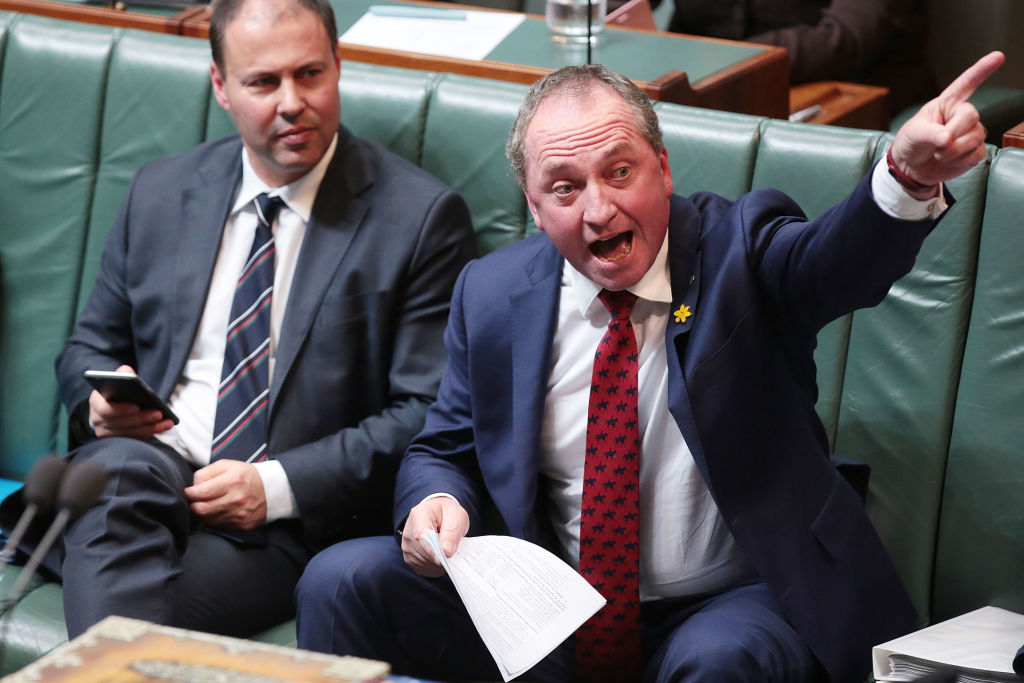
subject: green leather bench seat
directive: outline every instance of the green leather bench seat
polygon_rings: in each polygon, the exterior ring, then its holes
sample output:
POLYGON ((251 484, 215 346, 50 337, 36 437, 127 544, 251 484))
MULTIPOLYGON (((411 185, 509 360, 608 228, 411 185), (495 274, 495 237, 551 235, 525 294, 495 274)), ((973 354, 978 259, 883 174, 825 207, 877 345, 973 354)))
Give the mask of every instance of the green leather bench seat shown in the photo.
MULTIPOLYGON (((818 409, 836 453, 868 462, 874 468, 867 506, 924 620, 941 619, 989 603, 1024 612, 1024 535, 1020 530, 1024 473, 1017 451, 1024 438, 1024 277, 1020 227, 1024 209, 1024 150, 992 150, 988 161, 950 185, 958 201, 925 246, 913 272, 896 284, 883 304, 836 321, 821 332, 816 356, 820 393, 818 409)), ((229 117, 214 103, 208 79, 208 47, 198 40, 0 12, 0 300, 0 477, 20 481, 40 454, 62 450, 64 428, 51 364, 95 278, 99 252, 132 174, 144 162, 234 131, 229 117)), ((481 251, 496 249, 536 230, 504 157, 504 141, 526 89, 523 85, 346 62, 341 68, 342 119, 355 133, 377 140, 455 187, 468 200, 481 251)), ((814 216, 845 195, 884 152, 891 134, 807 125, 658 103, 677 193, 707 189, 734 198, 753 188, 778 187, 795 198, 814 216)), ((36 578, 29 592, 5 616, 2 674, 18 668, 65 640, 60 584, 36 578)), ((295 643, 293 622, 257 636, 272 643, 295 643)), ((1 601, 21 568, 9 565, 0 577, 1 601)))

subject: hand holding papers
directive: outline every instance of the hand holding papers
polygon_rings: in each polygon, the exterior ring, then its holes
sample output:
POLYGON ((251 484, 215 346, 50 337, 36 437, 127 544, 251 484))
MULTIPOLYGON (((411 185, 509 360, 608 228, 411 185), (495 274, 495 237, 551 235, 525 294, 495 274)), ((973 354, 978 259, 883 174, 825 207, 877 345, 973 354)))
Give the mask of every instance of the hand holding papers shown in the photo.
POLYGON ((460 540, 457 552, 450 558, 445 558, 436 531, 430 530, 421 537, 430 544, 452 581, 482 639, 498 666, 503 678, 506 682, 528 670, 547 655, 604 605, 605 600, 585 579, 560 559, 537 545, 507 536, 464 537, 460 540))

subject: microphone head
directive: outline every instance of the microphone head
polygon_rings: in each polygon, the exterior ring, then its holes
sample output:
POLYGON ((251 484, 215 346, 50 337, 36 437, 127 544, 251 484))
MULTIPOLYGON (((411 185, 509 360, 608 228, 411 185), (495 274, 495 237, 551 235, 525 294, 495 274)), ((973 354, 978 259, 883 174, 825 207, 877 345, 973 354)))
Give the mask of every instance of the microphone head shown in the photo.
POLYGON ((71 464, 60 486, 57 498, 57 504, 59 508, 67 509, 72 519, 76 518, 96 503, 108 480, 108 475, 102 466, 94 462, 87 460, 83 462, 71 464))
POLYGON ((41 457, 36 461, 25 479, 22 495, 26 504, 34 504, 42 512, 46 512, 52 509, 56 502, 61 481, 67 469, 67 460, 50 454, 41 457))

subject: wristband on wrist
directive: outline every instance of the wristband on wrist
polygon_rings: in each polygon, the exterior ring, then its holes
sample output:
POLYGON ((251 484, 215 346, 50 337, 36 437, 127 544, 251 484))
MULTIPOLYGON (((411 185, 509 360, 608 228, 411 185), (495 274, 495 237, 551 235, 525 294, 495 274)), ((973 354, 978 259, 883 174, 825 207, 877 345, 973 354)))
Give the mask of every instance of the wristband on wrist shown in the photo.
POLYGON ((890 146, 886 158, 889 174, 902 186, 912 192, 924 192, 935 188, 937 184, 929 185, 923 184, 915 180, 899 169, 894 160, 892 153, 892 147, 890 146))

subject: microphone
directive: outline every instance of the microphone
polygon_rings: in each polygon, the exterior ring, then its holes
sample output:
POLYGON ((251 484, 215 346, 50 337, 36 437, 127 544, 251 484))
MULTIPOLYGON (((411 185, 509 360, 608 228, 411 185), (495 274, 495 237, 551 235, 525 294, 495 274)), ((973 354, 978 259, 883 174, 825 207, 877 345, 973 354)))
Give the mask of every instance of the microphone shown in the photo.
POLYGON ((37 460, 27 475, 22 491, 25 507, 5 545, 0 553, 0 573, 13 555, 37 513, 47 513, 53 508, 57 498, 58 488, 67 468, 67 461, 54 455, 44 455, 37 460))
POLYGON ((105 487, 108 477, 104 467, 90 460, 79 463, 72 463, 60 484, 56 500, 58 511, 39 544, 32 553, 13 586, 7 600, 8 604, 16 604, 27 585, 43 558, 53 545, 67 524, 94 505, 105 487))

